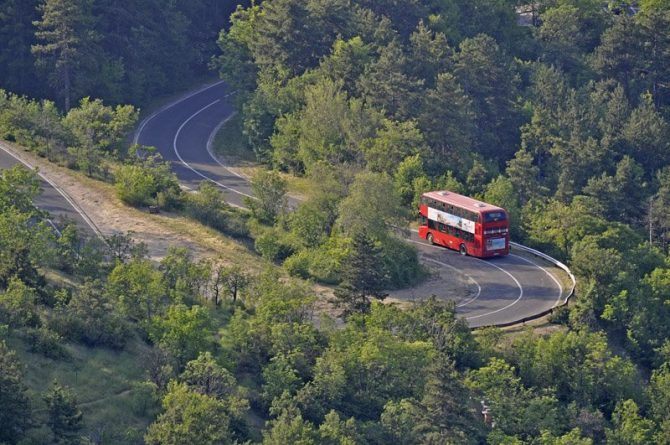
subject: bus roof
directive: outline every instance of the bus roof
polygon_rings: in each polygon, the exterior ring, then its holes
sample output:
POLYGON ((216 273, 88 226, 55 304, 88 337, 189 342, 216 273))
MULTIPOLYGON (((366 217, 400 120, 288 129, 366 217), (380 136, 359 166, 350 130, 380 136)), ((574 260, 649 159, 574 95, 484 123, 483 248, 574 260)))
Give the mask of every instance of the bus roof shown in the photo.
POLYGON ((454 205, 478 213, 492 211, 505 211, 505 209, 454 192, 443 190, 445 191, 439 191, 425 192, 422 196, 433 199, 437 201, 454 205))

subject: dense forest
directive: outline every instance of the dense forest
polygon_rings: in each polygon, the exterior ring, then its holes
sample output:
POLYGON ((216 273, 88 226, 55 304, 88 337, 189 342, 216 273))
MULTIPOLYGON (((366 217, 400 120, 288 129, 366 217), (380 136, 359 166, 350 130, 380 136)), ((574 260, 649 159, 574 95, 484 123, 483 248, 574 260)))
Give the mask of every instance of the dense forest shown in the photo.
POLYGON ((184 214, 245 243, 266 260, 261 271, 192 256, 187 250, 174 248, 158 263, 151 262, 143 245, 124 235, 90 240, 70 224, 55 234, 33 202, 40 189, 35 174, 19 167, 0 173, 0 443, 295 444, 526 444, 559 445, 670 443, 670 2, 666 0, 621 1, 551 0, 529 4, 514 0, 269 0, 236 6, 214 1, 181 1, 0 0, 0 137, 101 180, 113 182, 120 199, 133 206, 153 204, 184 214), (411 286, 424 276, 416 251, 397 236, 413 217, 419 195, 432 189, 451 189, 503 206, 510 212, 514 239, 564 260, 578 277, 577 295, 571 305, 554 313, 544 329, 510 333, 490 328, 474 332, 456 315, 454 304, 429 297, 406 309, 380 303, 389 288, 411 286), (226 127, 265 169, 252 178, 257 201, 249 201, 249 213, 230 209, 214 186, 204 184, 198 194, 182 193, 170 169, 150 147, 126 147, 126 137, 136 124, 140 105, 200 83, 211 69, 235 89, 237 114, 226 127), (77 400, 93 384, 84 362, 104 360, 96 353, 113 358, 109 367, 132 382, 106 410, 92 411, 77 400), (286 175, 304 178, 311 184, 308 198, 288 212, 286 175), (319 312, 312 281, 331 285, 339 319, 319 312), (50 368, 74 370, 67 384, 43 372, 50 368))

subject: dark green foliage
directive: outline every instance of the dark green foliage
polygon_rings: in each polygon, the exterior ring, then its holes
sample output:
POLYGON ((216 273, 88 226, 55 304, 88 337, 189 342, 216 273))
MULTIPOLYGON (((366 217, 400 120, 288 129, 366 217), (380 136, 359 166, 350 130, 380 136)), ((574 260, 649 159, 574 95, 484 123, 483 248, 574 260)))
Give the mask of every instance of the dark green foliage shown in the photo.
POLYGON ((130 329, 110 297, 105 291, 103 283, 96 281, 91 281, 84 284, 81 290, 75 292, 61 312, 62 326, 59 326, 59 330, 62 335, 90 346, 103 346, 122 350, 130 334, 130 329))
POLYGON ((54 381, 50 388, 43 397, 45 403, 47 408, 47 423, 53 434, 55 443, 77 443, 77 436, 82 427, 83 413, 79 410, 76 396, 69 387, 64 387, 54 381))
POLYGON ((27 387, 22 381, 23 375, 23 370, 21 365, 17 359, 15 353, 8 348, 4 340, 0 340, 0 404, 3 408, 0 411, 0 441, 10 444, 16 444, 23 436, 28 427, 31 425, 31 409, 29 400, 26 393, 27 387))
POLYGON ((416 408, 416 421, 412 431, 428 443, 478 443, 482 440, 483 430, 477 411, 479 407, 471 401, 467 390, 461 381, 448 356, 439 353, 433 360, 428 372, 423 398, 416 408))
POLYGON ((206 351, 211 343, 211 317, 209 312, 205 307, 197 306, 188 307, 182 304, 177 304, 168 308, 164 318, 154 317, 148 329, 150 339, 172 355, 176 360, 178 365, 182 367, 189 361, 195 359, 200 351, 206 351))
POLYGON ((63 337, 45 326, 42 326, 38 328, 30 328, 26 330, 26 339, 29 346, 29 350, 34 353, 43 355, 46 357, 57 360, 62 359, 69 359, 70 355, 63 346, 63 337))
POLYGON ((181 191, 175 174, 171 171, 169 163, 163 162, 160 155, 149 154, 143 155, 136 153, 141 149, 138 147, 130 151, 130 162, 119 167, 114 173, 117 196, 126 203, 133 206, 141 206, 163 204, 160 206, 169 211, 180 204, 181 191), (162 199, 159 203, 159 195, 162 199))
POLYGON ((95 68, 93 56, 96 50, 96 46, 99 36, 94 30, 94 21, 92 13, 92 1, 88 0, 67 1, 63 0, 47 0, 38 6, 42 19, 34 23, 37 28, 36 36, 38 43, 32 46, 32 51, 36 56, 37 65, 45 72, 53 89, 60 92, 65 110, 69 112, 73 97, 81 97, 83 92, 90 87, 91 75, 95 68))
POLYGON ((17 277, 13 277, 7 285, 6 290, 0 294, 0 320, 5 323, 14 328, 29 326, 39 326, 40 320, 37 310, 37 294, 35 290, 27 285, 17 277))
POLYGON ((254 217, 263 223, 274 223, 287 209, 287 182, 278 173, 262 171, 255 175, 251 180, 251 185, 255 198, 245 198, 245 203, 251 210, 254 217))
POLYGON ((343 316, 347 317, 354 314, 368 312, 370 308, 370 299, 384 299, 387 295, 382 291, 387 280, 384 274, 384 266, 381 260, 381 250, 365 232, 357 232, 354 236, 350 255, 344 261, 341 274, 342 281, 334 293, 336 306, 343 310, 343 316))

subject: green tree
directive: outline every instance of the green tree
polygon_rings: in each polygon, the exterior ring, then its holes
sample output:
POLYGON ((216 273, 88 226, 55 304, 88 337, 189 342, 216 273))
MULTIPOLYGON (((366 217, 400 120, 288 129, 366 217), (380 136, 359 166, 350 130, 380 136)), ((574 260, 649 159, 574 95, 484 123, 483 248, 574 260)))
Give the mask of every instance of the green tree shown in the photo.
POLYGON ((543 45, 543 56, 548 63, 556 63, 565 73, 579 72, 581 51, 580 45, 586 40, 580 29, 579 9, 575 5, 562 4, 544 11, 541 16, 542 25, 538 29, 538 36, 543 45))
POLYGON ((616 408, 612 416, 612 421, 614 428, 607 430, 607 443, 615 445, 640 445, 654 442, 655 425, 653 421, 640 416, 637 404, 632 400, 628 399, 618 403, 616 408))
POLYGON ((386 433, 389 440, 400 445, 411 445, 419 442, 420 438, 417 426, 418 410, 418 403, 412 399, 402 399, 398 401, 391 400, 385 404, 384 409, 380 417, 380 422, 386 433))
POLYGON ((460 50, 455 56, 455 77, 473 102, 479 136, 475 142, 478 152, 487 157, 500 160, 509 159, 514 152, 515 144, 518 139, 519 117, 516 101, 518 80, 516 71, 509 58, 493 39, 483 33, 475 37, 464 40, 459 46, 460 50))
POLYGON ((612 177, 604 173, 599 177, 592 178, 584 188, 584 192, 598 200, 603 206, 603 215, 609 220, 616 220, 629 223, 639 222, 643 218, 642 213, 645 194, 645 186, 643 178, 644 172, 641 166, 632 159, 626 156, 617 164, 615 173, 612 177))
POLYGON ((373 59, 372 52, 372 45, 368 44, 358 35, 348 40, 344 40, 339 38, 334 42, 332 51, 330 55, 322 60, 320 67, 323 72, 335 81, 341 81, 344 89, 348 91, 350 94, 357 93, 357 82, 363 73, 365 68, 373 59))
POLYGON ((407 73, 408 62, 401 44, 395 40, 380 49, 378 59, 369 65, 359 80, 359 88, 368 102, 378 109, 383 110, 386 116, 399 120, 403 120, 414 117, 420 90, 423 82, 413 77, 407 73))
POLYGON ((654 420, 660 423, 666 420, 668 411, 670 408, 670 371, 667 365, 663 365, 658 369, 654 370, 651 377, 647 391, 650 403, 650 414, 654 420))
POLYGON ((163 280, 167 289, 171 294, 171 300, 191 304, 195 302, 199 299, 203 299, 206 293, 206 287, 211 277, 212 268, 211 262, 207 260, 195 261, 191 253, 187 248, 172 246, 168 248, 167 255, 161 260, 159 269, 163 274, 163 280))
POLYGON ((332 409, 325 417, 323 422, 319 427, 318 433, 319 437, 319 443, 326 445, 356 445, 364 441, 357 429, 356 421, 353 417, 346 420, 341 420, 339 415, 332 409))
POLYGON ((189 361, 180 377, 181 381, 187 384, 189 388, 204 395, 223 400, 234 394, 236 387, 235 377, 226 369, 222 367, 215 361, 210 352, 201 352, 195 360, 189 361))
POLYGON ((137 122, 139 112, 132 105, 118 105, 114 108, 104 105, 102 100, 85 97, 80 102, 78 107, 70 110, 64 120, 64 124, 74 137, 75 145, 69 149, 77 165, 90 176, 99 170, 101 161, 104 155, 113 156, 117 155, 123 141, 137 122))
POLYGON ((187 362, 196 358, 200 352, 206 351, 211 346, 211 316, 206 308, 198 306, 188 307, 182 304, 178 304, 169 307, 164 318, 154 317, 148 330, 151 340, 172 354, 180 366, 184 366, 187 362))
POLYGON ((255 217, 260 221, 266 223, 274 223, 276 219, 286 211, 287 205, 287 199, 286 195, 287 189, 287 182, 277 172, 271 171, 261 171, 254 175, 251 181, 251 185, 255 198, 249 198, 244 201, 250 207, 255 217))
POLYGON ((550 432, 546 431, 542 433, 538 443, 541 445, 593 445, 593 439, 588 437, 583 437, 579 428, 576 428, 561 436, 555 436, 550 432))
POLYGON ((189 443, 194 444, 210 445, 232 443, 233 439, 230 427, 231 420, 228 408, 225 402, 189 389, 188 385, 171 382, 168 386, 168 391, 162 402, 164 411, 155 422, 150 425, 144 438, 145 442, 150 445, 177 445, 189 443))
POLYGON ((472 101, 466 94, 456 78, 451 73, 440 73, 437 77, 434 88, 428 90, 425 94, 418 119, 420 127, 430 144, 434 155, 447 162, 454 168, 464 168, 462 157, 470 151, 475 140, 476 128, 476 116, 472 101))
POLYGON ((667 165, 670 161, 670 124, 655 107, 649 94, 641 97, 641 104, 633 110, 628 120, 623 127, 623 136, 630 147, 630 153, 644 168, 648 175, 661 166, 667 165))
POLYGON ((3 170, 0 174, 0 211, 4 211, 12 207, 20 212, 37 215, 40 213, 33 202, 40 192, 40 184, 36 173, 27 169, 20 164, 9 169, 3 170))
POLYGON ((256 33, 254 29, 262 8, 255 4, 245 9, 239 4, 235 11, 230 17, 231 27, 227 30, 221 30, 217 40, 217 44, 221 51, 221 55, 215 56, 211 64, 218 68, 219 76, 231 85, 236 91, 250 92, 255 89, 258 69, 254 62, 251 50, 256 33))
POLYGON ((529 227, 528 231, 530 238, 538 242, 552 245, 559 249, 559 252, 564 258, 568 257, 574 243, 581 239, 586 235, 596 233, 602 230, 605 222, 599 215, 599 203, 591 198, 576 197, 568 206, 556 200, 552 200, 546 205, 536 210, 529 218, 529 227))
POLYGON ((312 445, 318 443, 315 429, 311 423, 304 420, 300 411, 290 397, 287 391, 274 401, 270 410, 271 413, 275 418, 270 421, 268 427, 264 432, 263 441, 263 445, 283 445, 289 443, 299 445, 312 445))
POLYGON ((368 169, 377 172, 383 172, 389 174, 393 174, 397 168, 399 163, 408 157, 418 154, 424 154, 428 151, 423 137, 415 122, 410 121, 406 122, 396 122, 389 120, 382 121, 383 127, 378 130, 375 138, 370 142, 370 146, 365 148, 365 156, 368 169))
POLYGON ((202 223, 218 230, 225 231, 229 226, 227 215, 230 206, 225 202, 224 194, 219 187, 214 184, 207 181, 201 181, 198 189, 198 193, 188 195, 185 205, 186 211, 190 216, 202 223))
POLYGON ((47 0, 39 6, 42 19, 33 23, 37 27, 36 36, 42 43, 33 46, 32 51, 37 57, 38 66, 45 68, 49 73, 49 81, 54 88, 60 90, 63 97, 65 110, 69 110, 71 99, 81 93, 86 85, 88 75, 93 68, 92 58, 98 36, 94 31, 92 11, 92 2, 88 0, 47 0))
POLYGON ((105 290, 103 284, 98 281, 87 281, 78 292, 75 292, 65 308, 65 316, 67 321, 66 332, 60 333, 91 346, 103 345, 116 349, 123 349, 130 334, 130 330, 119 310, 105 290))
POLYGON ((383 271, 382 265, 379 260, 381 250, 365 232, 361 231, 354 234, 351 254, 345 263, 341 275, 343 280, 334 292, 335 305, 343 309, 343 316, 347 317, 353 314, 368 312, 371 304, 369 298, 383 299, 387 296, 383 291, 386 281, 383 271))
POLYGON ((56 443, 77 443, 78 437, 78 433, 82 427, 83 415, 78 406, 76 395, 69 388, 61 386, 55 380, 50 388, 43 397, 47 408, 47 424, 52 431, 56 443))
POLYGON ((291 395, 294 395, 296 391, 300 386, 302 382, 297 372, 294 368, 291 359, 284 354, 278 354, 271 358, 269 363, 262 371, 263 382, 262 391, 262 396, 265 402, 269 405, 277 398, 286 392, 291 395))
POLYGON ((359 232, 365 231, 374 239, 379 240, 387 237, 389 231, 396 227, 403 227, 406 210, 401 204, 400 198, 389 175, 369 172, 362 172, 357 175, 349 190, 349 195, 339 204, 339 215, 336 224, 345 235, 354 235, 359 232))
POLYGON ((15 276, 31 287, 40 288, 45 284, 37 268, 50 263, 52 251, 51 242, 54 237, 52 229, 43 221, 35 223, 32 215, 27 213, 21 213, 12 207, 0 213, 0 288, 6 288, 10 280, 15 276))
POLYGON ((616 401, 638 396, 639 388, 636 379, 636 370, 631 360, 615 355, 609 349, 604 333, 592 333, 576 331, 569 332, 558 332, 543 338, 534 338, 527 334, 516 341, 511 353, 518 366, 519 374, 527 386, 539 389, 553 389, 558 399, 566 402, 574 401, 581 406, 596 406, 606 410, 613 410, 616 401), (574 366, 567 367, 559 365, 569 358, 574 366))
POLYGON ((215 267, 213 281, 212 285, 214 294, 214 300, 216 305, 220 304, 222 293, 229 297, 234 302, 236 302, 241 292, 249 286, 251 279, 250 275, 245 272, 240 265, 227 266, 220 264, 215 267))
POLYGON ((539 197, 548 191, 541 184, 539 179, 540 173, 539 167, 534 164, 533 155, 527 150, 522 148, 516 152, 514 157, 507 162, 507 168, 505 172, 518 196, 519 204, 522 206, 526 204, 533 198, 539 197))
POLYGON ((0 293, 0 319, 11 327, 37 326, 41 323, 37 310, 37 294, 35 290, 27 285, 17 277, 13 277, 9 281, 7 288, 4 292, 0 293))
POLYGON ((450 46, 444 33, 433 31, 421 20, 410 38, 409 58, 411 62, 410 66, 415 77, 424 80, 427 86, 433 86, 440 73, 444 73, 450 71, 452 67, 452 62, 453 50, 450 46))
POLYGON ((26 386, 23 382, 23 369, 14 352, 9 349, 4 341, 0 339, 0 404, 3 408, 0 411, 0 441, 5 442, 12 445, 18 443, 24 435, 26 431, 31 425, 32 420, 31 418, 32 414, 26 386))
POLYGON ((107 289, 111 296, 117 303, 122 313, 131 319, 141 321, 151 319, 154 315, 162 313, 166 303, 167 291, 164 286, 161 273, 154 268, 150 261, 143 259, 135 258, 127 263, 118 263, 109 275, 107 289))
POLYGON ((476 410, 469 406, 469 400, 468 393, 448 356, 440 354, 433 359, 424 391, 424 396, 417 408, 418 414, 414 428, 426 443, 479 443, 483 436, 476 410))
POLYGON ((34 60, 31 50, 31 45, 35 41, 33 22, 40 18, 35 2, 25 2, 21 0, 7 0, 0 3, 0 41, 4 42, 3 49, 0 53, 0 83, 3 87, 21 94, 26 94, 30 91, 36 92, 42 88, 34 70, 34 60))
POLYGON ((519 240, 523 238, 523 233, 521 217, 522 213, 518 198, 518 194, 515 189, 513 182, 505 176, 500 175, 486 186, 484 197, 485 201, 504 208, 507 212, 509 220, 511 234, 514 239, 519 240))

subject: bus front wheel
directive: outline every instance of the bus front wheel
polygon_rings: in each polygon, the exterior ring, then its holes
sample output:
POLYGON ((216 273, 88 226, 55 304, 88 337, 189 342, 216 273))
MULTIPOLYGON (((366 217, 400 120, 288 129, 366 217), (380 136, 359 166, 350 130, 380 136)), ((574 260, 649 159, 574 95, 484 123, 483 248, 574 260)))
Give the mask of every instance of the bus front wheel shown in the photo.
POLYGON ((434 243, 433 235, 430 233, 428 233, 426 237, 426 239, 432 246, 434 243))
POLYGON ((463 244, 461 244, 459 248, 459 250, 460 254, 464 256, 467 255, 467 250, 465 245, 463 244))

